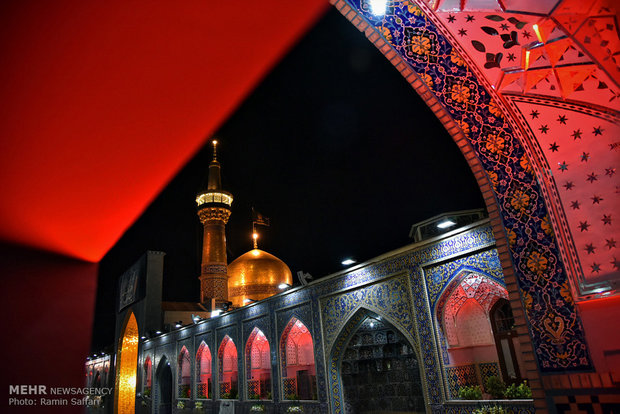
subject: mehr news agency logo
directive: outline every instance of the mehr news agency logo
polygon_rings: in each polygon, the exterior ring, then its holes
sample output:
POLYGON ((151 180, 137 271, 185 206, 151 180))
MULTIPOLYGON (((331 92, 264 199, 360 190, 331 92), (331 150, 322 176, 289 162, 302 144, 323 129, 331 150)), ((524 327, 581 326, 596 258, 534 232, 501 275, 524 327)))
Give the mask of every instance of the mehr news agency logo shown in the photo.
POLYGON ((112 388, 103 387, 101 388, 92 388, 86 387, 82 388, 76 387, 48 387, 44 385, 9 385, 9 406, 97 406, 101 404, 102 399, 112 393, 112 388))

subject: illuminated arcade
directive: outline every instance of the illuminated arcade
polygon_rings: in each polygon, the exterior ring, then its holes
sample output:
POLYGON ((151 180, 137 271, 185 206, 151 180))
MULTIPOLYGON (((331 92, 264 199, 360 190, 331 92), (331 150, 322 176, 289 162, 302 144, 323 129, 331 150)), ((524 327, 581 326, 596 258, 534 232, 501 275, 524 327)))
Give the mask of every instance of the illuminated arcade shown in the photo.
MULTIPOLYGON (((213 412, 296 411, 315 413, 401 412, 420 413, 452 406, 471 410, 481 407, 482 401, 461 402, 464 390, 476 388, 489 394, 489 378, 517 386, 523 383, 525 366, 496 245, 487 219, 481 210, 446 213, 412 226, 413 244, 311 283, 301 279, 302 287, 292 288, 292 274, 287 265, 275 256, 259 249, 255 231, 254 248, 226 265, 221 252, 226 252, 225 225, 230 211, 223 198, 207 200, 202 192, 197 199, 199 216, 204 225, 202 257, 201 300, 196 312, 182 312, 183 304, 163 303, 159 309, 148 306, 162 293, 162 253, 149 252, 121 276, 122 296, 118 322, 135 313, 144 321, 164 321, 163 328, 143 332, 140 343, 139 372, 120 374, 136 382, 135 403, 141 412, 181 412, 189 408, 213 412), (204 289, 219 280, 226 280, 228 286, 204 289), (216 217, 214 224, 203 218, 208 215, 216 217), (152 365, 165 366, 153 373, 152 365), (210 349, 218 350, 215 358, 210 349)), ((221 190, 221 166, 216 162, 215 149, 208 175, 211 194, 227 194, 225 200, 232 202, 232 195, 221 190)), ((518 399, 493 401, 496 405, 521 412, 534 413, 530 393, 518 399)))

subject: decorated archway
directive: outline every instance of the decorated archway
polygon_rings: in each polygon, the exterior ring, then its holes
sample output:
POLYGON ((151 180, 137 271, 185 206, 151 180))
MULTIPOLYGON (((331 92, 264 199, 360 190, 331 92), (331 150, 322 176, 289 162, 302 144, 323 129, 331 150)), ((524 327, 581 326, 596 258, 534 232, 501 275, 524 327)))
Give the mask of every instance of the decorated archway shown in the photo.
POLYGON ((139 338, 138 333, 138 326, 134 314, 130 311, 127 315, 123 328, 123 333, 119 340, 117 356, 118 365, 116 379, 115 412, 121 414, 133 414, 135 409, 137 371, 139 338))
POLYGON ((203 341, 202 341, 196 354, 196 397, 199 399, 209 399, 213 397, 212 372, 212 356, 208 345, 203 341))
POLYGON ((365 412, 425 412, 425 403, 418 349, 412 341, 411 335, 402 331, 386 317, 364 308, 359 308, 348 320, 338 335, 329 354, 328 367, 331 412, 336 413, 365 412))
POLYGON ((281 377, 282 395, 284 400, 314 400, 318 398, 317 389, 316 364, 314 350, 314 342, 311 333, 304 323, 296 317, 292 317, 289 321, 280 338, 280 347, 281 377))
MULTIPOLYGON (((519 367, 523 365, 521 355, 512 355, 510 360, 503 359, 497 346, 491 322, 492 310, 499 301, 507 304, 508 294, 504 283, 479 270, 465 269, 457 272, 443 290, 433 309, 437 338, 442 356, 442 367, 447 399, 459 399, 459 390, 466 386, 477 386, 486 391, 486 383, 489 377, 496 377, 506 382, 513 383, 520 379, 520 375, 511 375, 504 369, 507 363, 512 364, 511 374, 519 374, 519 367)), ((520 352, 520 345, 516 344, 516 350, 520 352)))
POLYGON ((272 399, 271 360, 271 355, 269 342, 263 332, 256 327, 252 331, 247 341, 245 349, 245 361, 247 388, 247 399, 272 399))
POLYGON ((219 384, 219 399, 238 399, 239 382, 238 373, 238 353, 237 348, 230 336, 226 335, 222 340, 218 352, 219 384))
MULTIPOLYGON (((616 251, 617 240, 609 234, 619 204, 612 201, 617 195, 613 177, 618 166, 616 137, 620 134, 618 106, 617 25, 610 2, 543 1, 520 8, 518 2, 459 2, 410 0, 399 2, 380 2, 332 0, 334 4, 393 64, 427 103, 460 147, 480 186, 490 216, 518 333, 524 351, 537 362, 529 364, 525 374, 537 395, 543 395, 541 374, 561 373, 567 370, 587 372, 593 368, 576 302, 618 293, 613 283, 620 269, 616 251)), ((536 402, 538 409, 545 409, 543 398, 536 402)))

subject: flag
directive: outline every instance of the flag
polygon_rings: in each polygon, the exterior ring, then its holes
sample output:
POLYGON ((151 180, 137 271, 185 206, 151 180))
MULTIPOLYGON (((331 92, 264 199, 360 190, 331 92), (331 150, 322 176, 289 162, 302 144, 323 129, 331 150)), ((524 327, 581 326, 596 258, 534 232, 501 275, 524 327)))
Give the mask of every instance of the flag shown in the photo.
POLYGON ((269 218, 264 216, 260 213, 255 211, 253 207, 252 209, 253 223, 255 225, 270 226, 270 220, 269 218))

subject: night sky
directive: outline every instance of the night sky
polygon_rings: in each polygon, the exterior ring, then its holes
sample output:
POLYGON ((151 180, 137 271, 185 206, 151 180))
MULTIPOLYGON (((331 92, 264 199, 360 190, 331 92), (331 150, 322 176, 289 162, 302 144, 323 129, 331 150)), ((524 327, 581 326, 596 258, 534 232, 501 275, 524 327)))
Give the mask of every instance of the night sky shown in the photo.
MULTIPOLYGON (((216 133, 223 188, 234 195, 232 214, 227 227, 228 255, 229 262, 251 249, 251 206, 271 220, 271 227, 259 227, 259 248, 274 254, 288 264, 294 276, 301 269, 318 278, 342 269, 341 260, 350 256, 361 262, 413 242, 408 237, 411 225, 443 212, 484 207, 484 203, 474 178, 459 150, 443 127, 406 81, 378 50, 335 9, 331 9, 274 69, 216 133)), ((212 156, 211 144, 207 144, 178 174, 101 262, 93 340, 93 352, 113 343, 114 331, 116 278, 147 250, 166 251, 163 300, 198 302, 202 227, 196 214, 195 195, 206 186, 208 166, 212 156)))

